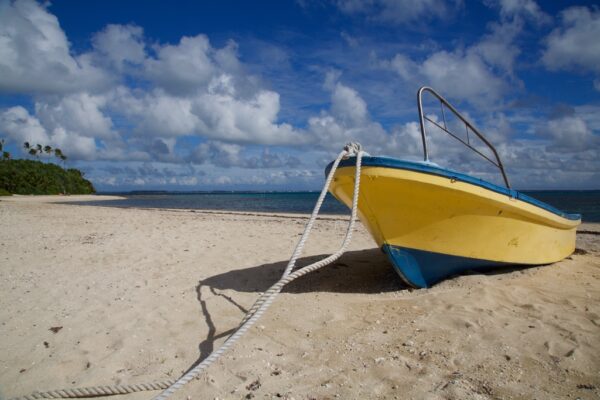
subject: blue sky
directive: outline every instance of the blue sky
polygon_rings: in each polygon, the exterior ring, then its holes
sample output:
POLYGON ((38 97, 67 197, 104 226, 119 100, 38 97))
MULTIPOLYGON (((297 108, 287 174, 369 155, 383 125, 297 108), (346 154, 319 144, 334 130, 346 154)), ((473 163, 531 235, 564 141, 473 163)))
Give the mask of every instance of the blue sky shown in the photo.
MULTIPOLYGON (((418 160, 422 155, 417 119, 416 92, 421 85, 430 85, 466 113, 497 147, 514 187, 525 189, 599 189, 600 173, 600 9, 591 2, 492 0, 477 2, 434 0, 376 0, 220 2, 105 1, 99 2, 63 1, 48 3, 0 0, 0 133, 13 157, 26 157, 21 148, 24 141, 60 147, 69 158, 67 165, 80 168, 100 191, 159 189, 182 190, 317 190, 323 182, 323 169, 347 141, 360 141, 369 153, 418 160)), ((438 132, 429 133, 432 162, 498 182, 499 175, 485 162, 465 153, 459 145, 438 132)), ((425 110, 434 118, 440 118, 432 102, 425 110)))

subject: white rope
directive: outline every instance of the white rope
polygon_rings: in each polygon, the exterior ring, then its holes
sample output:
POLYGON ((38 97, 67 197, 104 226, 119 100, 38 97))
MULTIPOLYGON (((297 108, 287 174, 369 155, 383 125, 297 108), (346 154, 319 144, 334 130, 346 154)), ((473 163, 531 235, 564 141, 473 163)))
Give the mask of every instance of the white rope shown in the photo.
POLYGON ((285 285, 300 277, 323 267, 339 259, 349 245, 357 216, 361 167, 363 152, 359 143, 348 143, 340 153, 334 162, 310 218, 300 239, 279 281, 262 294, 245 316, 236 332, 229 336, 219 349, 212 353, 199 364, 176 381, 169 380, 131 385, 98 386, 94 387, 65 389, 43 392, 35 392, 26 396, 10 399, 14 400, 29 400, 53 398, 76 398, 106 396, 144 391, 166 389, 152 400, 165 400, 191 380, 195 378, 238 341, 256 322, 267 310, 285 285), (356 168, 351 216, 343 242, 339 250, 324 259, 292 272, 308 238, 338 166, 342 159, 356 155, 356 168))
POLYGON ((197 376, 215 361, 246 333, 266 311, 284 286, 297 278, 331 263, 338 259, 345 251, 351 239, 354 226, 356 220, 360 180, 362 153, 359 144, 349 143, 340 153, 334 162, 320 196, 316 204, 310 219, 300 240, 280 280, 265 292, 256 302, 246 315, 239 328, 215 351, 171 386, 152 400, 165 400, 175 392, 197 376), (290 273, 303 248, 327 192, 332 179, 341 159, 352 154, 356 154, 356 168, 353 201, 350 221, 341 247, 337 252, 322 260, 290 273))

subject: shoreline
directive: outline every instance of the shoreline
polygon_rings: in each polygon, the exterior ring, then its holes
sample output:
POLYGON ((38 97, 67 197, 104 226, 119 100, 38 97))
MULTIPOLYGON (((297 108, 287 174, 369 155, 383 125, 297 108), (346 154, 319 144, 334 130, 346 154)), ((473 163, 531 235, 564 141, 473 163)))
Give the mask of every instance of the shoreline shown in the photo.
MULTIPOLYGON (((96 204, 83 205, 86 207, 129 209, 138 210, 161 211, 223 215, 260 216, 278 218, 301 219, 309 219, 311 212, 279 212, 257 211, 244 211, 220 209, 182 208, 145 207, 137 206, 107 206, 96 204)), ((59 204, 62 203, 96 201, 127 200, 126 197, 115 195, 93 194, 95 195, 22 195, 0 196, 0 202, 4 200, 12 202, 49 203, 59 204)), ((589 234, 600 233, 600 222, 591 221, 582 221, 577 230, 577 234, 589 234)), ((320 212, 317 218, 319 220, 348 221, 350 214, 338 214, 324 213, 320 212)))
POLYGON ((73 202, 80 201, 98 201, 121 200, 127 199, 125 197, 113 195, 98 195, 94 194, 86 195, 24 195, 14 194, 10 196, 0 196, 0 201, 15 202, 47 203, 73 202))
MULTIPOLYGON (((172 398, 243 398, 250 394, 258 398, 363 398, 557 398, 598 396, 600 388, 600 224, 582 224, 575 254, 554 265, 460 276, 424 290, 406 289, 360 223, 348 252, 337 262, 288 286, 265 315, 231 351, 172 398)), ((174 378, 219 345, 263 290, 278 279, 304 227, 307 214, 279 215, 178 209, 172 210, 82 206, 42 201, 0 202, 0 219, 7 228, 0 232, 0 291, 0 335, 5 339, 0 345, 0 397, 5 398, 54 389, 112 384, 132 384, 174 378)), ((302 266, 338 249, 348 218, 338 217, 318 222, 299 262, 302 266)), ((147 399, 159 392, 128 394, 125 399, 147 399)))

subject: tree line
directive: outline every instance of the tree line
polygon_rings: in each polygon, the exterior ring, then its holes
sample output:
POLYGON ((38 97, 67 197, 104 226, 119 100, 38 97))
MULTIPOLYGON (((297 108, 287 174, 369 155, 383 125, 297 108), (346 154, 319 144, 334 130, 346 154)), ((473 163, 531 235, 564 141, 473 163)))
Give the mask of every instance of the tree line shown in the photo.
MULTIPOLYGON (((91 182, 85 179, 82 172, 73 168, 67 169, 53 163, 44 163, 38 160, 12 159, 10 153, 4 150, 4 140, 0 138, 0 153, 3 157, 0 161, 0 195, 23 194, 85 194, 96 193, 91 182)), ((33 147, 29 142, 25 142, 23 146, 30 156, 38 156, 42 154, 54 155, 64 163, 67 158, 61 150, 48 145, 44 146, 37 144, 33 147)))

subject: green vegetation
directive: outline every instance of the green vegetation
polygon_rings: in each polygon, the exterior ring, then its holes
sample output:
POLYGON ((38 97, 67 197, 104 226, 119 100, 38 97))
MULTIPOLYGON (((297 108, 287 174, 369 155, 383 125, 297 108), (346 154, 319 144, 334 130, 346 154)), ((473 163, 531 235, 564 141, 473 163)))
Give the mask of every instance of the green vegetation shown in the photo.
POLYGON ((4 190, 13 194, 90 194, 96 192, 91 182, 85 179, 80 171, 76 169, 64 169, 58 165, 29 160, 12 160, 0 161, 0 190, 4 190))
MULTIPOLYGON (((84 178, 82 173, 78 170, 73 168, 67 169, 55 164, 38 161, 17 159, 11 159, 10 154, 3 151, 4 140, 0 140, 0 153, 2 157, 0 161, 0 196, 15 194, 87 194, 96 193, 92 183, 84 178)), ((28 153, 34 156, 44 153, 53 154, 64 163, 67 158, 60 149, 53 149, 49 146, 42 147, 41 145, 31 146, 26 142, 24 146, 28 153)))
POLYGON ((0 139, 0 154, 2 155, 2 159, 0 160, 5 161, 10 159, 10 157, 11 157, 9 152, 5 151, 4 150, 4 139, 0 139))
MULTIPOLYGON (((9 152, 4 151, 4 139, 0 139, 0 175, 0 196, 9 196, 13 194, 89 194, 97 192, 91 182, 84 178, 82 172, 73 168, 66 169, 55 164, 29 160, 12 160, 9 152)), ((53 154, 64 164, 67 158, 60 149, 54 149, 50 146, 31 145, 26 141, 23 146, 32 157, 45 153, 49 155, 53 154)))

